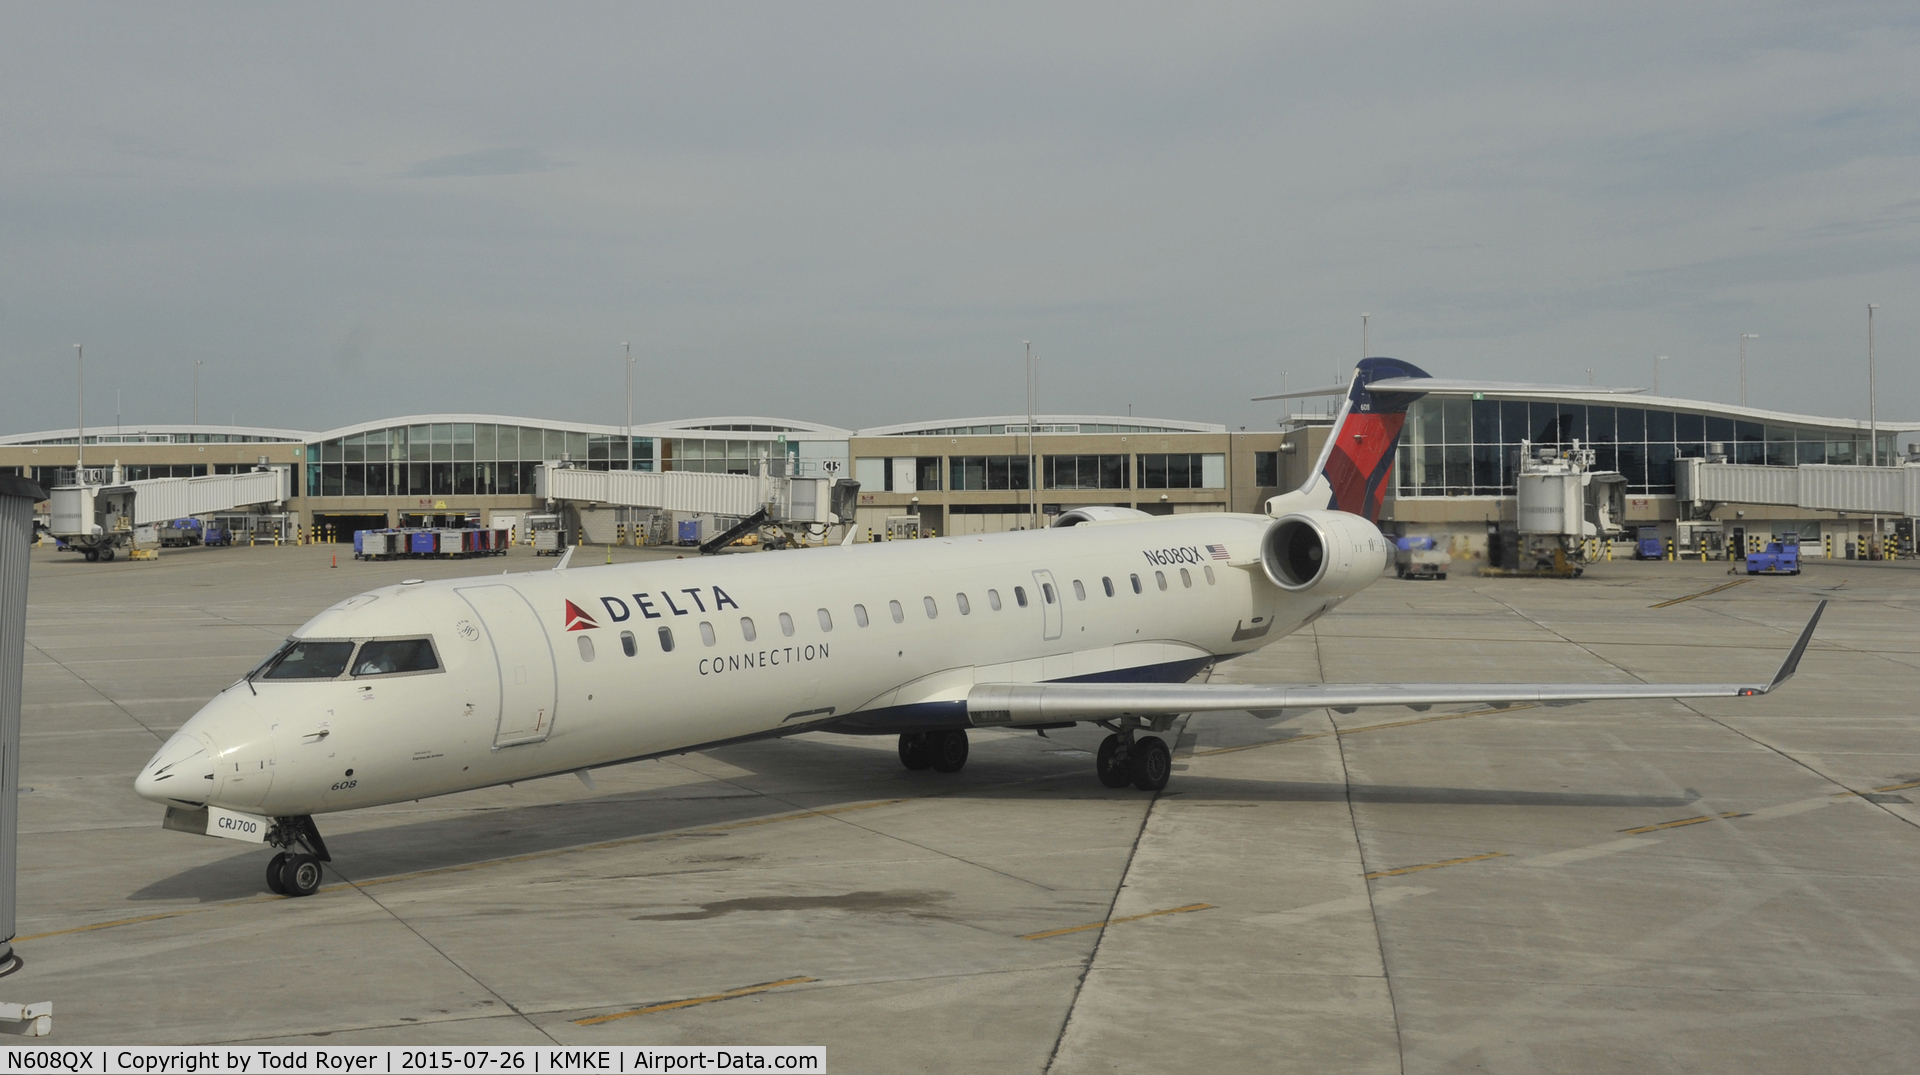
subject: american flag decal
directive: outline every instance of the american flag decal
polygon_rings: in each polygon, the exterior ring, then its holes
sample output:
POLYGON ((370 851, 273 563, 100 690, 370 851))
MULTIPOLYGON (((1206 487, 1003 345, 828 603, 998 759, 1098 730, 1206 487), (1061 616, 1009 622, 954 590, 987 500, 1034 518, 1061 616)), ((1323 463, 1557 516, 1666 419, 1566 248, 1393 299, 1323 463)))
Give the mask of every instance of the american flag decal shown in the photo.
POLYGON ((1207 547, 1213 559, 1220 560, 1224 560, 1229 559, 1229 554, 1226 547, 1220 544, 1209 544, 1207 547))

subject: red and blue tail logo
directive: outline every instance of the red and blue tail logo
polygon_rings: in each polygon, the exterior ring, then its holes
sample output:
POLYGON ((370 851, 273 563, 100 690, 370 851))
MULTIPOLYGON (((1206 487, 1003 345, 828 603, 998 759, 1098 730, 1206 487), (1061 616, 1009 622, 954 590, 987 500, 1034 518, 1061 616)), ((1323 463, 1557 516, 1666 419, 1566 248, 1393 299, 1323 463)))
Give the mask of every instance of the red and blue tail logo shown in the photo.
POLYGON ((1397 447, 1410 405, 1426 392, 1390 383, 1377 390, 1370 387, 1375 382, 1430 378, 1428 374, 1412 364, 1391 358, 1365 358, 1359 363, 1344 411, 1322 459, 1321 473, 1330 485, 1330 508, 1378 522, 1397 447))

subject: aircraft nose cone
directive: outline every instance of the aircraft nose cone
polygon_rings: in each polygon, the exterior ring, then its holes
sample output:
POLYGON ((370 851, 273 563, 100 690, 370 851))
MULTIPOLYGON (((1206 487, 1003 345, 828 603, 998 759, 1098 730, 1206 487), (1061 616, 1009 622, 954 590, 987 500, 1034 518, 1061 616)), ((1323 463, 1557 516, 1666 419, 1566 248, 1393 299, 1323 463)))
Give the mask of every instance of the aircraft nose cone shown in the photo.
POLYGON ((208 743, 197 736, 182 731, 171 737, 142 769, 135 782, 135 793, 150 800, 165 803, 203 803, 212 795, 214 787, 212 757, 208 743))

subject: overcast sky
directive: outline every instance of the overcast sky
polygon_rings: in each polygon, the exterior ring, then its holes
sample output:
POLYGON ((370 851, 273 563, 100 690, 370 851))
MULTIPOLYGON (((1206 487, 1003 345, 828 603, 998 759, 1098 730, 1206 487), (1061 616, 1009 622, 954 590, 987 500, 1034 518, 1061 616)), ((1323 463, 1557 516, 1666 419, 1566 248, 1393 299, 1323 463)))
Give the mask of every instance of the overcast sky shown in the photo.
POLYGON ((1156 415, 1270 428, 1281 411, 1248 396, 1323 383, 1361 353, 1360 312, 1371 311, 1371 350, 1457 376, 1649 385, 1660 353, 1666 393, 1735 401, 1739 334, 1751 331, 1749 402, 1804 413, 1866 416, 1866 303, 1876 301, 1881 416, 1920 419, 1920 7, 1910 3, 1288 4, 1120 5, 110 5, 5 3, 0 16, 0 432, 73 425, 75 342, 85 343, 89 425, 112 424, 116 389, 126 423, 188 421, 197 359, 202 420, 313 429, 420 411, 476 411, 624 422, 624 339, 638 358, 637 420, 758 412, 854 426, 1024 410, 1023 339, 1042 357, 1042 410, 1156 415))

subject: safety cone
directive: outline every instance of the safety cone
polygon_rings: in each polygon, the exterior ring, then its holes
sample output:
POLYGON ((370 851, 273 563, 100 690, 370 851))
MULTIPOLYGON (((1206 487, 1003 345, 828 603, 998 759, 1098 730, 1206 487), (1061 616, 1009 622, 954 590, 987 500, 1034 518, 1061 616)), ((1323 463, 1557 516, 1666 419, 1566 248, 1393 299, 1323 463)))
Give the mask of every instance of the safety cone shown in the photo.
POLYGON ((332 555, 332 561, 329 567, 337 569, 337 553, 332 555))

